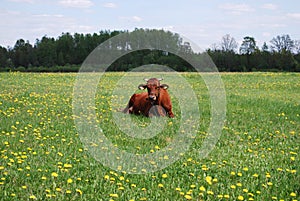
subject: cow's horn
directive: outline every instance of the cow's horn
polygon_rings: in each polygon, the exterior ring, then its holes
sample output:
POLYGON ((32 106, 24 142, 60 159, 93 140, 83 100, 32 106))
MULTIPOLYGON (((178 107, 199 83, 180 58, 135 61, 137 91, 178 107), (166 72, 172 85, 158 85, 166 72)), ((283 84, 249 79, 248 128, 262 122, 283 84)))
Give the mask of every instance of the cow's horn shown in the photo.
POLYGON ((145 78, 144 77, 144 81, 148 82, 147 81, 150 79, 145 78))
POLYGON ((164 79, 162 78, 158 78, 158 81, 162 81, 164 79))

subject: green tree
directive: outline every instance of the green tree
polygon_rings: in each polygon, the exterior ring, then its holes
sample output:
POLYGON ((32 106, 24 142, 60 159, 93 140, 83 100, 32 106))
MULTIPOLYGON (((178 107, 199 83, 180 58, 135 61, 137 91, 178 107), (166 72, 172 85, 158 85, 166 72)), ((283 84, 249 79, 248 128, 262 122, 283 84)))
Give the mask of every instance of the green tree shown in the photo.
POLYGON ((36 47, 37 57, 37 65, 40 66, 51 67, 56 65, 57 56, 56 51, 56 42, 54 38, 50 38, 46 36, 45 36, 40 40, 37 39, 35 47, 36 47))
POLYGON ((243 54, 247 54, 249 55, 253 53, 257 50, 256 42, 254 38, 249 36, 245 36, 240 48, 240 53, 243 54))
POLYGON ((259 49, 257 48, 256 43, 256 42, 254 38, 249 36, 245 36, 240 48, 240 53, 246 56, 246 67, 247 71, 252 71, 250 70, 254 67, 252 65, 251 67, 250 60, 251 54, 252 54, 259 49))
POLYGON ((22 39, 18 39, 20 40, 17 40, 13 49, 13 62, 15 67, 23 66, 24 67, 28 67, 28 66, 33 64, 35 58, 34 54, 34 50, 31 44, 27 40, 26 42, 22 39))
POLYGON ((8 56, 8 52, 7 49, 1 46, 0 47, 0 70, 6 67, 7 67, 7 62, 9 58, 8 56))

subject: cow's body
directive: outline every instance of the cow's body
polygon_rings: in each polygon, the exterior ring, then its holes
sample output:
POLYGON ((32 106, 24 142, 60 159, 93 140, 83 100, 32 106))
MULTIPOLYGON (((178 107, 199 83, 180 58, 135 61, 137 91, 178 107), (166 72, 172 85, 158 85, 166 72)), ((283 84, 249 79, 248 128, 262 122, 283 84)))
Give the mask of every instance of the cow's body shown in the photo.
POLYGON ((123 111, 125 113, 140 115, 140 114, 148 117, 157 116, 165 116, 167 115, 173 119, 174 115, 172 111, 172 106, 170 97, 167 90, 168 86, 168 85, 163 84, 161 86, 159 80, 155 78, 152 78, 148 80, 146 85, 141 85, 140 84, 139 89, 143 89, 147 88, 148 92, 145 92, 137 94, 133 94, 130 99, 127 106, 123 111))

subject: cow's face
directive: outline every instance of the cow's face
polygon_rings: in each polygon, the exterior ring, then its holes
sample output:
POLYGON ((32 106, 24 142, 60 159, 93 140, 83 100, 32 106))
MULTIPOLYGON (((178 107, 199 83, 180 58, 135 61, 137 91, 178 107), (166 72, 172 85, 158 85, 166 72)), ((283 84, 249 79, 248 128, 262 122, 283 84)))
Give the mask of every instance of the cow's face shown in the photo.
POLYGON ((143 79, 148 82, 146 83, 148 84, 142 84, 137 87, 142 90, 143 90, 147 88, 148 94, 148 100, 153 101, 157 100, 159 96, 161 88, 166 89, 168 88, 168 85, 164 84, 161 85, 159 81, 163 79, 152 78, 150 79, 143 79))

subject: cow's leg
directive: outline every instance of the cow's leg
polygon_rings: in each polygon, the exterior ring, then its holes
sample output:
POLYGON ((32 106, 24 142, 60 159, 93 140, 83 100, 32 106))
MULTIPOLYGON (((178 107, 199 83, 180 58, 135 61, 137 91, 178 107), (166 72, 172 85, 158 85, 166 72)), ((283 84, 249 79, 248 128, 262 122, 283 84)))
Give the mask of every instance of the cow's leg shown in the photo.
POLYGON ((131 114, 133 113, 133 107, 135 100, 136 94, 133 94, 130 99, 126 107, 127 108, 124 108, 122 112, 124 113, 131 114))
POLYGON ((170 118, 173 118, 174 116, 173 112, 172 111, 172 107, 169 103, 168 105, 163 105, 163 107, 170 118))

